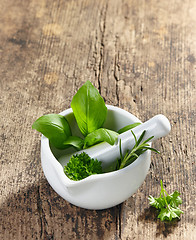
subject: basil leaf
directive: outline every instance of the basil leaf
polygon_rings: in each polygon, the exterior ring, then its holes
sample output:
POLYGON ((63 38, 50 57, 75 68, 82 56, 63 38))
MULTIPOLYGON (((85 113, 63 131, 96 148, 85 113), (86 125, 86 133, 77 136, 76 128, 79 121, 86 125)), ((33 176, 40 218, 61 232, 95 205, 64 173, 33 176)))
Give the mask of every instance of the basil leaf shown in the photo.
POLYGON ((72 146, 76 148, 77 150, 81 150, 82 149, 84 144, 84 140, 82 138, 75 136, 70 136, 64 141, 64 145, 67 146, 72 146))
POLYGON ((142 123, 137 122, 132 124, 131 124, 124 127, 119 130, 118 131, 119 135, 120 134, 129 130, 141 124, 142 123))
POLYGON ((114 144, 119 134, 111 130, 106 129, 104 128, 100 128, 91 133, 87 135, 84 141, 84 149, 96 144, 104 141, 107 142, 112 145, 114 144))
POLYGON ((49 115, 45 115, 39 118, 33 123, 32 128, 35 129, 40 132, 46 137, 48 138, 53 145, 57 148, 62 149, 66 148, 66 145, 65 147, 64 143, 70 135, 71 137, 71 132, 69 124, 65 117, 58 114, 47 114, 49 115))
POLYGON ((99 128, 102 127, 103 124, 106 118, 107 113, 107 109, 104 102, 103 98, 100 95, 98 91, 92 84, 90 81, 87 81, 77 92, 74 96, 71 103, 71 107, 73 111, 75 117, 79 128, 83 135, 86 136, 90 133, 99 128))

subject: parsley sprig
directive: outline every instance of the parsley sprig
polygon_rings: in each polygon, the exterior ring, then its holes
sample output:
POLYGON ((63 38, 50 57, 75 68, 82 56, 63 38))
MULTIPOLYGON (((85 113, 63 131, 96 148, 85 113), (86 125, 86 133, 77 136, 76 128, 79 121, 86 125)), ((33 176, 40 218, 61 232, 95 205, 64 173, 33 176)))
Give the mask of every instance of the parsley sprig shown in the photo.
POLYGON ((127 150, 127 151, 123 157, 121 145, 121 139, 119 144, 120 152, 120 158, 117 162, 116 170, 121 169, 128 165, 132 163, 143 153, 147 150, 149 150, 153 151, 157 153, 161 153, 155 149, 151 147, 150 146, 148 142, 155 136, 153 136, 151 137, 141 143, 142 139, 143 139, 146 132, 146 130, 144 130, 140 136, 138 140, 137 139, 133 131, 131 131, 133 135, 135 140, 135 144, 133 148, 131 150, 127 150))
POLYGON ((178 191, 174 191, 172 194, 168 194, 164 188, 163 189, 163 185, 162 180, 160 181, 161 187, 160 196, 159 198, 155 198, 150 195, 148 199, 151 206, 154 207, 160 211, 158 217, 161 221, 170 221, 173 219, 180 218, 180 215, 184 212, 177 207, 182 203, 182 199, 178 196, 180 196, 180 194, 178 191))
POLYGON ((94 174, 98 174, 102 173, 102 169, 101 162, 96 159, 91 158, 89 155, 84 152, 80 153, 82 154, 77 154, 73 155, 67 164, 64 168, 64 173, 72 180, 76 181, 81 180, 89 176, 94 174))

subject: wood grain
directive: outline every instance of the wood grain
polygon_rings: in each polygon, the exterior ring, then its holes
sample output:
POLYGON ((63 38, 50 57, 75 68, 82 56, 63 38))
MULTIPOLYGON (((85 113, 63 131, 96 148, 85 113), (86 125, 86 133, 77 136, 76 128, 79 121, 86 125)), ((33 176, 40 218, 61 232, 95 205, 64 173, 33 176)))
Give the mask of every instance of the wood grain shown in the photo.
POLYGON ((79 1, 69 0, 35 0, 25 1, 17 0, 1 1, 0 0, 0 100, 1 110, 0 115, 1 123, 0 144, 1 167, 0 174, 0 239, 94 239, 114 240, 145 239, 196 239, 196 219, 195 208, 196 204, 195 129, 196 90, 195 86, 196 70, 196 20, 195 16, 196 4, 195 0, 167 0, 163 1, 153 0, 129 0, 103 1, 83 0, 79 1), (154 146, 162 152, 160 156, 153 153, 151 167, 144 183, 136 193, 121 205, 103 211, 90 211, 73 206, 56 194, 45 179, 40 165, 40 135, 31 129, 32 122, 43 114, 59 112, 69 107, 73 95, 86 80, 90 80, 99 90, 107 104, 118 106, 134 114, 144 121, 159 113, 166 115, 173 126, 170 135, 155 142, 154 146), (162 223, 156 219, 156 214, 149 206, 147 198, 149 194, 157 196, 160 189, 159 182, 162 178, 168 193, 178 189, 182 194, 184 214, 180 220, 172 223, 162 223))

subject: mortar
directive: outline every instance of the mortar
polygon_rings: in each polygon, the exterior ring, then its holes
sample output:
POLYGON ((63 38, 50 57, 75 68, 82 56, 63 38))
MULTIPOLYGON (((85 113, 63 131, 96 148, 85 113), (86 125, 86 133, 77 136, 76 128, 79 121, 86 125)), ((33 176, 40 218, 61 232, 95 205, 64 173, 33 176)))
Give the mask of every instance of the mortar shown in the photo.
MULTIPOLYGON (((135 162, 124 168, 116 171, 93 175, 79 181, 75 181, 71 180, 64 174, 63 167, 69 160, 71 156, 77 152, 73 147, 65 150, 59 150, 50 145, 49 141, 46 137, 42 136, 41 141, 41 160, 44 173, 49 183, 52 187, 62 198, 75 205, 83 208, 96 210, 109 208, 121 203, 127 199, 135 193, 144 181, 149 169, 151 160, 151 151, 147 151, 138 157, 135 162)), ((81 151, 79 153, 83 151, 87 152, 91 157, 96 158, 101 161, 103 169, 108 169, 117 159, 120 155, 119 148, 119 142, 121 138, 123 154, 128 149, 132 148, 134 144, 134 139, 131 131, 127 131, 126 133, 120 134, 115 144, 112 146, 105 142, 81 151)), ((151 136, 154 136, 153 141, 160 137, 167 135, 171 128, 168 119, 162 115, 158 115, 150 120, 132 129, 138 139, 143 130, 147 130, 145 135, 145 139, 151 136)), ((108 111, 107 118, 103 127, 116 131, 125 126, 137 122, 141 122, 137 117, 126 111, 117 107, 107 105, 108 111)), ((82 137, 73 114, 72 109, 68 109, 59 114, 66 117, 72 130, 72 134, 78 136, 82 137)))

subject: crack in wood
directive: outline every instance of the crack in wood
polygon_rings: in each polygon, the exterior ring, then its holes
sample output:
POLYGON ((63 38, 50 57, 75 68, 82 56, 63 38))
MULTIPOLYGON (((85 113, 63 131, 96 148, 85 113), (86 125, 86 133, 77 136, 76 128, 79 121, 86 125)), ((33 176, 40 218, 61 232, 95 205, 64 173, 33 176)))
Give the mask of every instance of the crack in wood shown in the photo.
POLYGON ((100 95, 101 93, 101 81, 102 71, 104 67, 104 63, 105 47, 104 43, 105 39, 106 23, 106 19, 108 7, 108 2, 103 9, 102 9, 100 17, 100 22, 99 26, 101 35, 101 40, 100 38, 101 43, 100 50, 99 54, 100 54, 99 62, 98 67, 98 88, 100 95))
POLYGON ((40 194, 40 186, 38 186, 37 191, 37 209, 39 214, 40 224, 40 238, 43 239, 52 239, 51 237, 53 236, 49 236, 49 235, 46 229, 47 221, 45 217, 45 214, 42 206, 42 202, 40 194))
POLYGON ((121 214, 122 210, 121 207, 121 203, 118 207, 119 211, 118 212, 118 218, 119 232, 119 239, 121 239, 121 214))
POLYGON ((119 94, 119 87, 118 85, 119 77, 117 73, 118 71, 118 73, 120 72, 119 57, 119 50, 116 54, 117 49, 116 51, 118 43, 118 36, 116 36, 115 45, 115 49, 114 64, 114 70, 113 74, 116 84, 116 95, 118 106, 120 101, 119 94))
POLYGON ((116 233, 117 231, 116 239, 122 239, 121 236, 121 218, 122 208, 122 204, 120 204, 116 206, 117 213, 116 214, 116 233))

